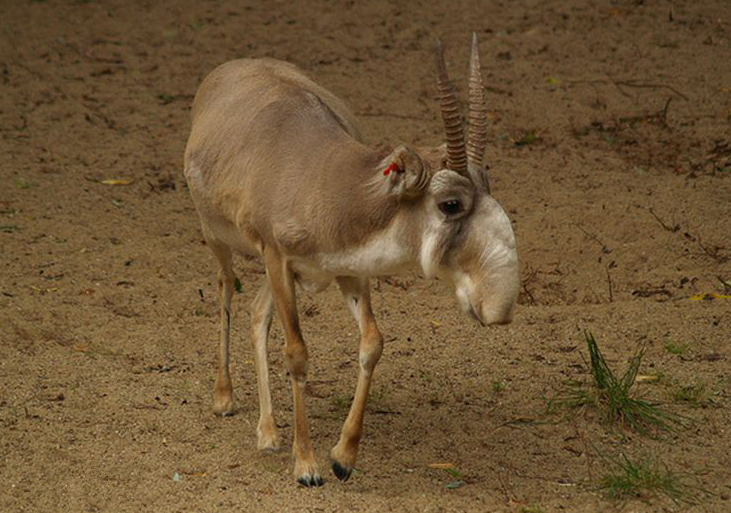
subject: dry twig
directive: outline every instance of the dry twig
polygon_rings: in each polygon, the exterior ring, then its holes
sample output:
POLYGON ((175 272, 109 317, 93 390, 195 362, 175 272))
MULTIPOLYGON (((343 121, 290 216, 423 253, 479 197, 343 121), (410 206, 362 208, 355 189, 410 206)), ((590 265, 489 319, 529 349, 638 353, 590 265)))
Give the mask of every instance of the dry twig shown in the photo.
POLYGON ((600 84, 609 84, 613 85, 625 96, 631 96, 622 89, 622 87, 666 89, 687 101, 689 100, 688 96, 678 90, 672 86, 665 84, 641 82, 635 79, 621 80, 617 80, 609 78, 611 79, 577 80, 571 80, 566 82, 569 84, 576 85, 585 84, 589 85, 600 84))
POLYGON ((668 226, 653 210, 654 209, 650 208, 648 210, 651 215, 658 221, 665 230, 675 233, 676 232, 680 229, 680 225, 676 223, 673 227, 668 226))

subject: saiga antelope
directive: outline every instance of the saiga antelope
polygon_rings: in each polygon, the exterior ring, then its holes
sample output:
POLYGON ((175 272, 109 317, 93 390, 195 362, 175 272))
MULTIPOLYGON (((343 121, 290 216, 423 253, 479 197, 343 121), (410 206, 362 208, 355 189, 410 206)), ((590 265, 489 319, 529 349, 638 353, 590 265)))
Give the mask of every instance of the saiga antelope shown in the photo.
POLYGON ((400 273, 415 268, 428 277, 437 276, 453 284, 460 307, 484 325, 510 323, 519 285, 516 245, 509 218, 491 195, 483 155, 486 143, 486 108, 476 38, 473 34, 469 81, 469 127, 466 145, 457 101, 447 74, 441 45, 437 43, 438 92, 446 134, 446 145, 435 148, 400 146, 385 157, 363 144, 354 116, 340 99, 311 81, 294 65, 270 59, 243 59, 227 62, 210 73, 197 91, 192 108, 192 128, 185 152, 185 176, 202 224, 203 236, 220 264, 219 283, 221 306, 218 370, 213 396, 213 411, 221 416, 234 412, 229 366, 230 305, 236 279, 232 267, 232 251, 262 257, 267 276, 252 304, 252 339, 259 394, 258 449, 275 451, 279 444, 270 395, 267 340, 274 307, 279 315, 285 335, 284 359, 291 380, 294 408, 294 476, 304 486, 320 486, 322 482, 310 439, 305 404, 308 353, 299 327, 294 284, 319 292, 335 279, 360 328, 359 371, 354 398, 338 441, 331 453, 333 474, 347 481, 355 464, 372 374, 382 352, 383 340, 372 313, 368 277, 400 273))

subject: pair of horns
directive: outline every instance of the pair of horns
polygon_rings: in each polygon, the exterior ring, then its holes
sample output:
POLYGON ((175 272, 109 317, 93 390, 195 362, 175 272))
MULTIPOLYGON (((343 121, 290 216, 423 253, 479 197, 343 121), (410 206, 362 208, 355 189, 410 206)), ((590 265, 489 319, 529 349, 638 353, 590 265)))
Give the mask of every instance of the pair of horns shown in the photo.
POLYGON ((440 41, 436 40, 436 62, 438 75, 437 84, 438 96, 445 127, 447 147, 447 168, 468 177, 476 184, 484 183, 489 193, 489 183, 486 171, 483 167, 483 158, 487 140, 487 125, 484 87, 481 74, 476 33, 473 33, 469 75, 469 84, 468 139, 465 145, 460 108, 446 70, 443 47, 440 41))

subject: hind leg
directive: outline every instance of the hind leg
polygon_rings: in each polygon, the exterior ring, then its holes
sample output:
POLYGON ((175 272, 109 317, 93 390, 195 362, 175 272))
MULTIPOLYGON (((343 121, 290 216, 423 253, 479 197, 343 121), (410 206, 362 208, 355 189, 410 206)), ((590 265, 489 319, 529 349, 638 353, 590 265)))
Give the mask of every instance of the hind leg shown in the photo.
POLYGON ((251 338, 253 347, 257 378, 260 414, 257 430, 257 445, 259 450, 266 450, 276 451, 279 447, 277 430, 272 411, 272 404, 269 380, 269 375, 267 342, 273 314, 273 299, 267 282, 265 280, 251 306, 251 338))
POLYGON ((218 367, 213 396, 213 410, 215 414, 225 416, 233 414, 234 410, 233 390, 229 370, 230 317, 230 306, 234 288, 235 277, 232 267, 232 253, 228 246, 208 239, 208 243, 220 265, 220 269, 218 277, 218 285, 220 297, 220 336, 218 358, 218 367))

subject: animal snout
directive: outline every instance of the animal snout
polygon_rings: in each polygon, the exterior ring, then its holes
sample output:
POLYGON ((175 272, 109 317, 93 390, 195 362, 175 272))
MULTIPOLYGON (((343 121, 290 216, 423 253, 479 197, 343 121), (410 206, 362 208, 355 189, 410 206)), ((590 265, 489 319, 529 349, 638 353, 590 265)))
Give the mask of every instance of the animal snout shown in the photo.
POLYGON ((475 294, 471 295, 464 288, 456 287, 456 296, 463 311, 483 326, 502 325, 509 324, 513 319, 515 303, 517 302, 517 292, 510 289, 499 294, 492 294, 485 297, 481 298, 475 294))
POLYGON ((497 305, 492 305, 488 303, 483 303, 480 314, 478 317, 480 322, 484 325, 488 326, 509 324, 513 319, 514 307, 514 303, 510 302, 504 302, 497 305))

